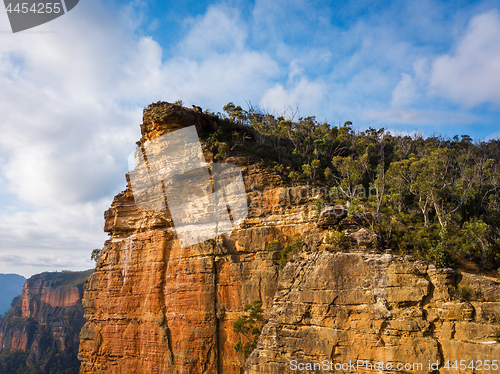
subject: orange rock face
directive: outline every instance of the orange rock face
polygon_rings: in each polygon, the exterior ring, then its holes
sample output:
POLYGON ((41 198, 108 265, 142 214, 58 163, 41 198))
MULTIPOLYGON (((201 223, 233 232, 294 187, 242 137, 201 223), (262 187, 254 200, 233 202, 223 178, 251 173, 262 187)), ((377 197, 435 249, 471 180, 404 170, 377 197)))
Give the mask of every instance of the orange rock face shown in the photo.
POLYGON ((91 271, 85 272, 62 272, 37 274, 26 281, 21 296, 13 301, 12 308, 7 312, 0 322, 0 349, 11 350, 22 350, 27 352, 27 365, 33 365, 40 370, 49 372, 59 365, 63 365, 69 370, 77 370, 79 364, 77 357, 79 342, 79 332, 84 323, 81 296, 84 281, 91 271))
POLYGON ((32 286, 26 283, 24 287, 21 299, 22 305, 22 318, 40 318, 40 306, 44 303, 54 307, 66 308, 80 303, 81 296, 78 287, 73 287, 61 289, 49 287, 42 283, 32 286), (40 302, 33 302, 34 298, 38 298, 40 302))
MULTIPOLYGON (((388 254, 365 253, 358 251, 349 253, 331 252, 306 254, 301 262, 288 263, 280 277, 278 288, 271 308, 269 321, 263 329, 258 345, 246 362, 246 374, 288 372, 300 363, 328 363, 327 367, 360 361, 360 367, 346 367, 342 371, 352 373, 367 373, 375 371, 365 364, 384 363, 384 371, 429 373, 429 363, 439 362, 439 373, 453 373, 452 365, 463 360, 469 365, 473 360, 476 367, 479 362, 498 360, 500 353, 500 345, 496 337, 500 315, 500 282, 469 274, 459 274, 451 269, 436 269, 433 265, 388 254), (457 294, 455 289, 468 289, 467 294, 457 294), (393 365, 394 370, 387 370, 387 365, 393 365), (403 365, 401 370, 396 370, 398 365, 403 365), (410 365, 403 371, 405 363, 410 365)), ((462 370, 469 373, 473 370, 462 370)))
MULTIPOLYGON (((267 246, 278 234, 290 238, 307 228, 309 224, 297 225, 288 223, 275 227, 261 225, 238 230, 233 237, 221 237, 186 248, 180 248, 172 229, 165 228, 138 230, 124 237, 113 236, 106 244, 95 272, 87 283, 83 300, 87 321, 81 333, 80 359, 82 363, 82 373, 148 372, 157 373, 239 373, 243 363, 232 347, 240 337, 233 333, 233 322, 242 315, 244 306, 256 300, 262 300, 265 308, 271 304, 278 275, 278 251, 267 251, 267 246)), ((120 204, 128 205, 133 199, 127 191, 116 200, 106 218, 112 222, 134 221, 140 228, 145 226, 139 222, 155 222, 155 218, 137 210, 135 216, 115 217, 123 211, 120 204)), ((158 213, 157 221, 168 222, 167 218, 158 213)))
MULTIPOLYGON (((238 165, 243 172, 250 214, 243 224, 230 235, 222 236, 185 248, 179 246, 169 212, 142 210, 135 205, 130 187, 115 197, 112 206, 105 214, 105 230, 110 233, 93 274, 86 283, 83 298, 86 322, 80 334, 81 373, 159 373, 198 374, 283 373, 288 372, 291 359, 311 360, 360 357, 372 360, 385 359, 402 360, 407 356, 416 360, 443 359, 460 355, 468 360, 483 348, 498 356, 498 345, 493 338, 495 322, 500 321, 500 310, 494 300, 500 289, 496 282, 488 283, 488 298, 483 301, 461 301, 452 297, 448 290, 465 280, 465 276, 438 271, 425 264, 406 263, 402 266, 399 257, 369 252, 372 235, 365 229, 354 228, 346 233, 354 254, 334 254, 325 242, 329 227, 324 219, 320 226, 312 202, 318 193, 306 186, 295 188, 279 187, 280 177, 245 157, 233 157, 225 161, 238 165), (257 348, 247 361, 232 348, 241 337, 233 331, 233 323, 244 314, 244 306, 260 299, 268 322, 264 327, 257 348), (302 239, 298 255, 281 270, 280 263, 283 245, 302 239)), ((157 104, 145 109, 141 143, 180 128, 195 125, 199 133, 215 131, 218 127, 217 119, 195 111, 168 104, 157 104)), ((468 288, 481 287, 482 278, 471 278, 468 288)), ((205 156, 209 162, 212 156, 206 152, 205 156)))
MULTIPOLYGON (((105 229, 112 236, 106 243, 94 273, 86 284, 83 301, 87 323, 81 331, 80 356, 82 373, 115 373, 130 372, 173 373, 241 373, 243 359, 232 347, 240 338, 233 330, 233 322, 242 315, 244 305, 260 299, 266 308, 271 304, 279 271, 278 266, 279 252, 267 250, 267 244, 279 235, 284 242, 307 230, 309 223, 297 210, 294 216, 269 215, 271 204, 285 203, 284 189, 269 189, 264 194, 263 189, 280 178, 274 174, 266 172, 246 158, 236 158, 227 161, 237 164, 242 168, 247 190, 253 194, 248 223, 230 236, 221 236, 190 247, 180 248, 168 211, 149 211, 136 208, 130 187, 115 198, 111 208, 105 214, 105 229)), ((199 132, 213 130, 215 125, 211 117, 189 110, 167 105, 156 119, 152 110, 145 110, 142 141, 152 139, 169 131, 194 124, 199 132)))

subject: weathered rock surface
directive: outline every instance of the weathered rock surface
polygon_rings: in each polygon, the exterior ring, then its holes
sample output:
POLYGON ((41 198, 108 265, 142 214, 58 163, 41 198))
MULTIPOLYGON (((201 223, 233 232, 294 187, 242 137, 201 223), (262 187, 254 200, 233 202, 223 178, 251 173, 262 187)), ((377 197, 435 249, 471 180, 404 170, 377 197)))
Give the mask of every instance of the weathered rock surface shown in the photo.
MULTIPOLYGON (((413 261, 389 254, 345 253, 310 253, 303 261, 288 264, 280 275, 278 287, 270 313, 269 321, 263 330, 257 347, 247 362, 247 373, 276 373, 289 372, 292 359, 302 363, 327 362, 341 363, 362 361, 392 363, 423 363, 423 369, 416 372, 429 372, 427 363, 439 361, 442 367, 446 361, 466 360, 468 365, 471 360, 494 360, 500 358, 500 344, 495 340, 500 318, 500 282, 469 274, 459 274, 450 269, 438 269, 426 263, 413 261)), ((361 367, 347 372, 371 372, 361 367)), ((415 372, 410 370, 387 371, 390 372, 415 372)), ((440 373, 453 372, 445 370, 441 368, 440 373)))
POLYGON ((92 271, 83 272, 67 272, 45 273, 34 275, 26 281, 21 296, 13 300, 12 307, 0 321, 0 348, 3 352, 13 350, 19 350, 27 352, 26 366, 32 365, 39 372, 56 372, 61 369, 68 370, 67 372, 78 372, 79 364, 77 357, 79 342, 79 332, 84 323, 81 296, 85 279, 92 271))
MULTIPOLYGON (((463 359, 497 359, 500 347, 493 337, 500 318, 500 284, 493 280, 436 268, 427 264, 387 254, 374 253, 374 234, 351 221, 346 233, 350 246, 350 253, 330 253, 324 239, 333 217, 325 213, 320 224, 312 203, 315 193, 307 186, 292 188, 279 187, 281 177, 241 155, 225 160, 240 166, 244 177, 250 214, 243 224, 229 236, 221 236, 190 247, 180 249, 168 210, 156 211, 142 210, 135 205, 130 186, 116 197, 111 207, 105 214, 105 230, 110 233, 94 272, 85 285, 83 305, 87 322, 82 329, 80 347, 81 373, 288 373, 290 360, 337 360, 362 359, 400 362, 463 359), (233 323, 244 314, 244 306, 260 299, 269 322, 264 327, 257 348, 246 362, 232 347, 241 337, 233 332, 233 323), (302 238, 303 246, 283 270, 279 267, 281 247, 302 238)), ((141 143, 180 128, 196 124, 198 133, 214 131, 219 127, 216 119, 193 110, 165 103, 150 106, 144 113, 141 143)), ((205 151, 206 160, 211 161, 211 155, 205 151)))
MULTIPOLYGON (((269 307, 274 296, 278 273, 279 250, 268 251, 267 244, 277 237, 284 243, 316 227, 305 214, 307 195, 299 196, 283 188, 269 188, 281 178, 244 157, 234 157, 227 160, 241 167, 248 193, 250 214, 242 227, 230 236, 223 236, 183 249, 179 247, 168 211, 150 211, 136 208, 130 187, 116 197, 111 208, 105 214, 105 229, 111 236, 103 250, 94 273, 86 284, 83 301, 87 323, 82 330, 79 358, 82 362, 82 373, 150 372, 155 373, 240 373, 243 362, 232 346, 241 338, 233 332, 232 323, 242 315, 244 306, 256 300, 262 300, 265 308, 269 307)), ((179 107, 167 105, 159 109, 145 110, 142 140, 171 131, 165 118, 172 120, 174 129, 195 124, 199 133, 215 129, 211 117, 186 109, 179 114, 179 107)))

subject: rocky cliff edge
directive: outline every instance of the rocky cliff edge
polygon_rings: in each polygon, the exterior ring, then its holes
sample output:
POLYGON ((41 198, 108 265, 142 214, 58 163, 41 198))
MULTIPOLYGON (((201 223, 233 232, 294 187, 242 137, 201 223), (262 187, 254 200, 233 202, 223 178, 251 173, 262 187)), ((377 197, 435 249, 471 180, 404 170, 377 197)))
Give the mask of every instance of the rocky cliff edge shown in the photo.
MULTIPOLYGON (((500 317, 500 284, 496 280, 440 268, 387 252, 379 253, 373 247, 373 234, 345 215, 330 222, 317 214, 314 203, 318 191, 308 186, 283 187, 285 181, 277 174, 244 155, 236 154, 225 160, 240 167, 244 178, 249 208, 248 218, 230 235, 224 235, 183 249, 179 246, 169 212, 142 210, 135 205, 130 186, 116 197, 105 215, 105 229, 109 234, 94 272, 85 285, 83 305, 87 322, 80 333, 81 373, 278 373, 295 372, 291 363, 346 362, 358 360, 424 364, 421 372, 433 372, 425 365, 439 361, 441 366, 448 360, 494 360, 500 358, 500 345, 497 340, 500 317), (261 300, 267 322, 262 329, 257 347, 246 361, 232 346, 242 337, 233 331, 233 323, 245 315, 244 306, 261 300), (330 244, 328 238, 332 230, 345 232, 348 250, 342 250, 330 244)), ((157 103, 149 106, 144 112, 140 144, 177 129, 195 125, 200 136, 218 130, 231 131, 216 117, 168 103, 157 103)), ((337 372, 363 372, 363 368, 344 367, 337 372)), ((207 162, 213 161, 213 155, 204 147, 207 162)))

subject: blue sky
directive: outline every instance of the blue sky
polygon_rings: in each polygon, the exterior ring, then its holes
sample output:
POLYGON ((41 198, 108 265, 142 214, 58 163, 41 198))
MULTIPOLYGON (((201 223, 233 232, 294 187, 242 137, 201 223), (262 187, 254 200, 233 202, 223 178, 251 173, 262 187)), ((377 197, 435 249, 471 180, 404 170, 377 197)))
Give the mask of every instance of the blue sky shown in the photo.
POLYGON ((500 138, 500 1, 335 1, 186 1, 182 2, 82 0, 70 13, 47 24, 16 34, 11 34, 6 12, 0 13, 0 272, 17 272, 26 276, 48 270, 91 268, 90 251, 102 246, 106 236, 103 232, 103 211, 110 206, 113 196, 125 188, 127 158, 139 137, 143 108, 152 102, 183 100, 186 106, 193 104, 218 112, 230 100, 245 107, 247 101, 269 112, 282 115, 298 109, 301 116, 315 115, 318 120, 336 124, 351 120, 356 128, 383 127, 393 132, 449 136, 467 134, 476 140, 500 138))
MULTIPOLYGON (((143 5, 139 2, 133 9, 142 15, 137 26, 139 34, 151 37, 162 49, 161 60, 165 67, 172 67, 177 62, 185 61, 196 73, 216 71, 215 59, 226 60, 217 66, 227 68, 224 79, 233 73, 238 80, 244 72, 234 70, 239 55, 248 68, 248 75, 256 77, 244 85, 221 84, 224 90, 215 96, 208 92, 190 92, 183 95, 182 100, 219 110, 226 101, 251 102, 273 112, 282 113, 286 106, 299 107, 302 114, 316 116, 331 123, 350 120, 361 129, 371 126, 384 127, 396 131, 418 131, 427 135, 440 134, 447 136, 466 133, 477 139, 496 137, 498 132, 499 98, 498 81, 490 77, 497 72, 499 43, 498 38, 499 2, 457 2, 451 3, 424 1, 366 2, 294 1, 228 2, 188 2, 183 5, 154 2, 143 5)), ((186 84, 205 88, 202 82, 186 79, 186 84)))

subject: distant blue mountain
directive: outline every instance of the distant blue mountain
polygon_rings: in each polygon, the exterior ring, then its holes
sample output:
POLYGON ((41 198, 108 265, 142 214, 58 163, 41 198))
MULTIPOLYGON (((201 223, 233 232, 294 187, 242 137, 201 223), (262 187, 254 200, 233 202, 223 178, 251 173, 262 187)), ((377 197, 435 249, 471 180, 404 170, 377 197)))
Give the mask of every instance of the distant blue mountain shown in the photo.
POLYGON ((26 278, 20 275, 16 274, 0 274, 0 315, 2 315, 11 307, 11 303, 14 297, 22 294, 22 290, 25 282, 26 282, 26 278))

